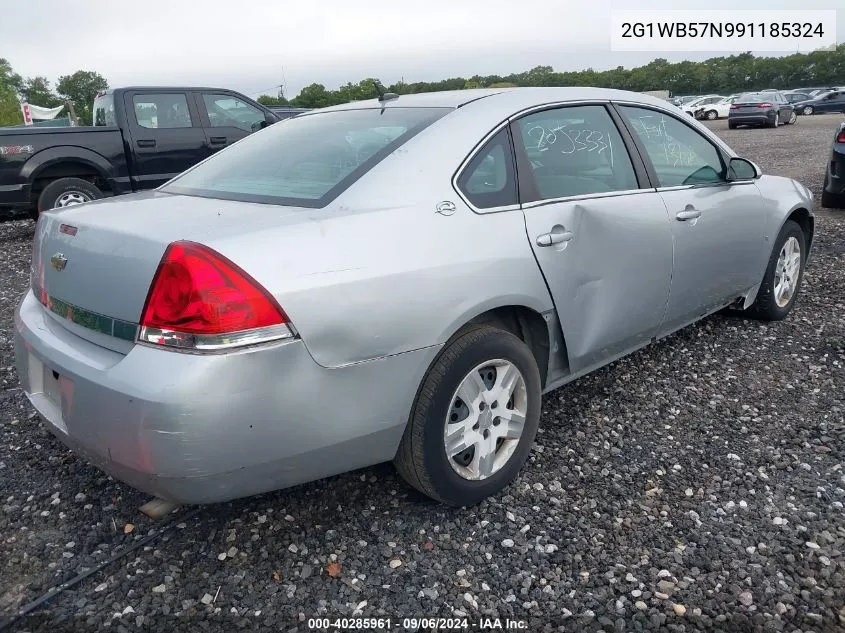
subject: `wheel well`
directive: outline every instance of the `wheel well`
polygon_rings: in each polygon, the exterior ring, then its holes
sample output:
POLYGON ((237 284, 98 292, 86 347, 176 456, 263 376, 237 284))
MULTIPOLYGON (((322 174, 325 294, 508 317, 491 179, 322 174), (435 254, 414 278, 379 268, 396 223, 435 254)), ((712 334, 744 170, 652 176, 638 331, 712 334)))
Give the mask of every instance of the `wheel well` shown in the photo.
POLYGON ((31 192, 31 199, 33 204, 37 203, 38 198, 45 187, 51 182, 58 179, 68 177, 76 177, 90 182, 96 186, 102 191, 111 191, 109 184, 96 167, 86 163, 77 161, 64 161, 52 164, 37 172, 33 181, 31 192))
POLYGON ((543 316, 534 310, 523 306, 503 306, 481 314, 471 320, 469 324, 482 324, 491 325, 510 332, 522 340, 530 349, 537 363, 541 379, 541 384, 545 386, 548 372, 550 348, 548 325, 543 316))
POLYGON ((807 251, 809 251, 813 239, 814 231, 814 220, 807 209, 798 208, 791 213, 788 219, 796 222, 801 228, 806 238, 806 243, 807 251))

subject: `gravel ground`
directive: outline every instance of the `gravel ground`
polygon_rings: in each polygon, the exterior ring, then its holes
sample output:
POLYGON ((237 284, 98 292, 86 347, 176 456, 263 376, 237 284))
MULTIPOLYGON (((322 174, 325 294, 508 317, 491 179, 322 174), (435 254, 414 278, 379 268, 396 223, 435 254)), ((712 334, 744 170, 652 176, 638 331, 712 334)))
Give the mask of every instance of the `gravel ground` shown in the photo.
MULTIPOLYGON (((386 465, 255 498, 202 509, 162 536, 98 572, 13 625, 21 630, 165 630, 180 625, 190 630, 227 631, 237 629, 307 630, 309 616, 447 616, 532 618, 530 630, 636 631, 647 630, 845 631, 845 316, 845 214, 819 211, 815 249, 796 310, 787 321, 771 325, 717 315, 547 396, 536 446, 519 480, 500 496, 468 510, 444 509, 418 496, 386 465)), ((0 260, 7 275, 0 294, 0 612, 8 613, 149 534, 168 521, 152 522, 136 510, 147 498, 77 459, 47 432, 19 389, 13 365, 13 308, 25 288, 33 223, 24 220, 0 223, 0 260)), ((724 120, 710 124, 739 152, 760 163, 766 171, 796 177, 820 194, 822 171, 837 116, 816 116, 776 130, 728 130, 724 120)))

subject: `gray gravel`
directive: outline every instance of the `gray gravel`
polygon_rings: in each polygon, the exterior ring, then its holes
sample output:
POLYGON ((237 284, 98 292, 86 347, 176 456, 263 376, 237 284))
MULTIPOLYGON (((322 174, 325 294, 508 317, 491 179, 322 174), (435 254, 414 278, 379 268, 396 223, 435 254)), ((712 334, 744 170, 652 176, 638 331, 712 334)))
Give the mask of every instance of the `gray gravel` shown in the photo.
MULTIPOLYGON (((64 593, 15 626, 23 630, 165 630, 228 631, 240 628, 307 631, 307 618, 318 615, 383 617, 451 615, 533 618, 530 631, 728 630, 819 631, 845 630, 845 278, 845 212, 818 215, 816 245, 796 311, 787 321, 773 325, 717 315, 547 396, 536 446, 519 480, 502 495, 469 510, 444 509, 417 495, 386 464, 285 491, 210 508, 64 593)), ((0 264, 6 275, 0 296, 0 612, 7 613, 149 533, 157 525, 136 510, 147 498, 77 459, 48 434, 18 388, 13 365, 13 307, 26 286, 32 223, 24 220, 0 223, 0 264)), ((819 195, 824 161, 836 116, 802 117, 797 126, 770 130, 727 130, 723 120, 712 124, 734 147, 769 171, 799 177, 819 195)))

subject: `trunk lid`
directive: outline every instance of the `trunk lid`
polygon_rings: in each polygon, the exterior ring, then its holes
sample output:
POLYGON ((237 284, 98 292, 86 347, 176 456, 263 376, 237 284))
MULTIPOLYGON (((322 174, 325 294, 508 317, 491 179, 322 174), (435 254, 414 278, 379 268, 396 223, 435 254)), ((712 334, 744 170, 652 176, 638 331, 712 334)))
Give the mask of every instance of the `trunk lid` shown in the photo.
POLYGON ((231 238, 308 218, 313 210, 150 192, 99 201, 43 214, 38 223, 33 248, 32 271, 32 287, 37 297, 49 306, 51 316, 69 330, 94 343, 125 353, 134 343, 138 323, 154 276, 168 244, 183 239, 206 243, 217 238, 231 238))

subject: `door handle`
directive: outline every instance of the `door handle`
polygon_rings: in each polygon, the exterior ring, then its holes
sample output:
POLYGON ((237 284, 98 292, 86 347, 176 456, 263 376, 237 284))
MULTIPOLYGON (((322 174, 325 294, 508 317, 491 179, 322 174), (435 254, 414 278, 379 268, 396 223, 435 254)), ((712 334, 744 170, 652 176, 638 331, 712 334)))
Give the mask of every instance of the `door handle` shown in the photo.
POLYGON ((701 216, 701 211, 691 208, 687 208, 687 209, 676 214, 676 219, 680 221, 684 221, 696 219, 701 216))
POLYGON ((227 137, 219 136, 215 136, 217 137, 210 137, 209 141, 210 141, 211 144, 225 144, 227 141, 227 137))
POLYGON ((155 147, 157 142, 153 139, 141 139, 136 141, 137 146, 140 147, 155 147))
POLYGON ((574 238, 574 233, 567 231, 562 227, 556 226, 551 232, 539 235, 536 239, 536 244, 541 247, 547 247, 556 244, 568 242, 574 238))

